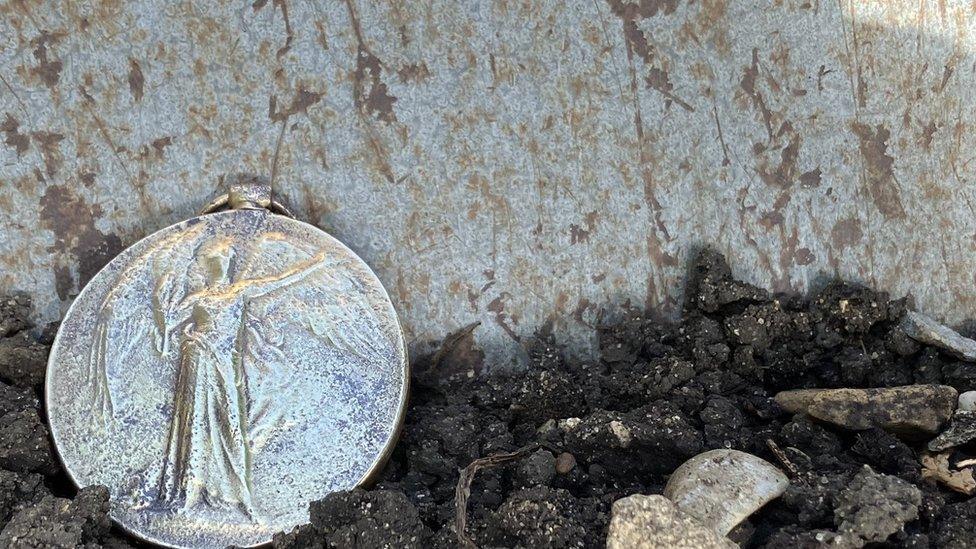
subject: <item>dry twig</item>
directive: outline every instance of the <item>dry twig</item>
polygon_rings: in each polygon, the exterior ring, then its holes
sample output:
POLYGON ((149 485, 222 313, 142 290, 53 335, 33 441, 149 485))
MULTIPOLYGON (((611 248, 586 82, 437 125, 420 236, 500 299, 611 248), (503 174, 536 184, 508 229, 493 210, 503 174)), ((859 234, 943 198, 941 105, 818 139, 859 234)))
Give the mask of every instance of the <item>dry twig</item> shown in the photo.
POLYGON ((455 523, 457 537, 461 546, 466 549, 476 549, 476 543, 466 534, 467 512, 467 505, 470 494, 470 488, 475 476, 479 470, 493 467, 518 460, 539 448, 539 444, 531 444, 513 452, 507 453, 497 453, 475 460, 461 471, 456 488, 456 518, 455 523))
POLYGON ((770 450, 787 470, 791 477, 798 477, 800 473, 796 467, 788 458, 779 446, 771 439, 767 439, 766 442, 770 450))

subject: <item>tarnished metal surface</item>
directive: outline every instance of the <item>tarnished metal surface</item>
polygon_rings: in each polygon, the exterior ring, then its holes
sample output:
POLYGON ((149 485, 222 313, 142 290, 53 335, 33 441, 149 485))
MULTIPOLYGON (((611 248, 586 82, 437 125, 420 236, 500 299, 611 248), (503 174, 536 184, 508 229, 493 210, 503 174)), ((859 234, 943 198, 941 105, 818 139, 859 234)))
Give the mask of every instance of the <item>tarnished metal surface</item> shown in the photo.
POLYGON ((263 0, 219 3, 113 2, 48 3, 12 0, 0 6, 0 162, 3 271, 0 288, 32 291, 46 319, 53 319, 91 274, 126 243, 182 217, 211 197, 222 174, 244 172, 270 176, 299 216, 322 225, 361 254, 390 289, 414 345, 479 319, 478 341, 499 353, 547 322, 574 349, 587 349, 600 311, 649 306, 672 312, 679 303, 688 251, 707 242, 729 255, 740 276, 777 289, 802 289, 820 274, 839 274, 917 297, 921 309, 952 323, 972 314, 976 239, 973 203, 976 17, 972 3, 960 1, 735 1, 623 0, 459 2, 436 0, 263 0))
POLYGON ((405 409, 407 368, 403 335, 388 296, 371 270, 344 246, 312 226, 259 210, 240 210, 201 216, 156 233, 119 255, 86 286, 67 313, 52 350, 47 377, 47 410, 54 441, 67 469, 79 486, 102 484, 110 489, 112 518, 145 539, 177 547, 249 546, 270 541, 273 534, 308 521, 308 503, 333 491, 353 488, 378 468, 391 449, 405 409))

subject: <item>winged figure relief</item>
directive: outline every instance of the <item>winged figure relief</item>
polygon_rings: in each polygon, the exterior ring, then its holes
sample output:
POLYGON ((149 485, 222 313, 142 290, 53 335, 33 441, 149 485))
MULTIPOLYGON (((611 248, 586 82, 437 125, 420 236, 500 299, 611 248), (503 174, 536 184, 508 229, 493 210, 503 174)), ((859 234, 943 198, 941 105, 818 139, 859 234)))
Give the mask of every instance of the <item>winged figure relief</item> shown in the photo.
POLYGON ((89 377, 94 386, 93 411, 104 421, 112 421, 113 406, 105 369, 120 363, 136 349, 147 349, 176 366, 171 416, 157 489, 156 502, 168 508, 187 509, 199 505, 234 509, 253 519, 251 468, 254 457, 285 413, 280 396, 253 389, 254 377, 283 379, 279 386, 287 387, 287 358, 281 347, 280 332, 291 328, 306 330, 318 342, 355 361, 373 365, 385 357, 376 344, 389 339, 356 278, 341 264, 348 259, 285 244, 280 234, 267 232, 243 242, 229 236, 202 238, 192 246, 174 247, 175 242, 164 241, 153 249, 153 268, 121 276, 146 277, 146 289, 152 291, 151 310, 117 310, 117 296, 106 296, 96 326, 96 341, 89 360, 89 377), (301 293, 302 315, 294 315, 296 326, 270 329, 260 319, 287 300, 293 307, 298 299, 263 300, 269 296, 281 297, 312 277, 321 291, 301 293), (186 272, 173 272, 170 265, 186 265, 186 272))

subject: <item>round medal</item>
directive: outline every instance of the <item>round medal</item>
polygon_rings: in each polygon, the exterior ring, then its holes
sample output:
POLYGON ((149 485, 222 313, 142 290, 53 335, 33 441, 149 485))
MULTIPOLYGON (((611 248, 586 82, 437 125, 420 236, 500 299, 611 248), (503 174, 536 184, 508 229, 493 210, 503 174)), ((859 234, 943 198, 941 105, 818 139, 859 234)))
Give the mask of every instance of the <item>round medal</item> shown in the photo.
POLYGON ((389 296, 368 266, 340 242, 315 227, 274 212, 288 212, 271 202, 267 187, 237 187, 211 207, 231 206, 230 210, 202 215, 156 232, 121 253, 89 282, 66 313, 50 354, 46 384, 47 409, 55 446, 69 474, 79 486, 102 484, 110 489, 111 517, 127 530, 149 541, 173 547, 252 546, 270 541, 273 534, 308 521, 308 502, 365 483, 382 465, 391 450, 403 418, 409 377, 404 337, 389 296))

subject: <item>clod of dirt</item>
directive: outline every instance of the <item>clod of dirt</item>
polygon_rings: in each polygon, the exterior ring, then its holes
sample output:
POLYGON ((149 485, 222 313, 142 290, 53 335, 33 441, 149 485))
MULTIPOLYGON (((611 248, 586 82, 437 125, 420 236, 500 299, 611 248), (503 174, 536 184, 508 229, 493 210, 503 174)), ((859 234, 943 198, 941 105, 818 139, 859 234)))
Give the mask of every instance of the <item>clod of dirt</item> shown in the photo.
POLYGON ((606 520, 599 508, 594 506, 591 500, 574 498, 567 490, 540 486, 513 492, 485 521, 476 531, 474 536, 479 547, 542 547, 575 548, 591 547, 602 543, 606 526, 590 531, 587 526, 595 521, 605 524, 606 520))
POLYGON ((31 300, 26 294, 19 294, 3 297, 0 301, 0 338, 5 338, 32 327, 32 325, 29 319, 31 311, 31 300))
POLYGON ((976 341, 961 335, 957 332, 937 322, 933 318, 918 312, 912 311, 905 315, 901 328, 907 335, 920 342, 934 346, 957 358, 976 363, 976 341))
POLYGON ((790 412, 807 414, 818 419, 852 430, 864 430, 877 427, 893 433, 909 436, 929 435, 936 434, 951 416, 956 406, 958 394, 953 387, 942 385, 910 385, 912 386, 866 389, 813 389, 781 392, 774 397, 778 404, 790 412))
POLYGON ((108 539, 111 524, 107 514, 109 507, 107 490, 103 487, 95 487, 82 489, 73 500, 46 495, 36 504, 24 508, 15 513, 0 533, 0 547, 13 549, 70 548, 100 548, 108 539))
POLYGON ((614 501, 607 540, 607 549, 735 549, 737 545, 700 522, 691 515, 680 510, 667 498, 656 495, 634 495, 614 501))
POLYGON ((976 498, 945 506, 934 526, 930 538, 930 547, 944 549, 971 549, 976 539, 976 498))
POLYGON ((27 331, 23 331, 0 338, 0 380, 25 388, 39 388, 43 383, 49 347, 39 342, 27 331))
POLYGON ((0 523, 7 523, 12 515, 26 507, 36 504, 44 497, 51 494, 45 485, 43 477, 37 474, 25 473, 17 473, 0 469, 0 523))
POLYGON ((424 548, 432 533, 421 522, 417 509, 402 492, 379 490, 369 492, 358 489, 350 491, 333 493, 322 500, 312 504, 310 509, 311 525, 300 527, 286 535, 275 536, 274 544, 276 548, 299 547, 328 547, 359 548, 364 549, 377 547, 424 548))
POLYGON ((905 524, 918 518, 918 510, 922 500, 921 490, 911 484, 894 476, 875 473, 869 466, 865 467, 855 476, 848 487, 839 493, 835 508, 834 519, 840 539, 834 542, 837 546, 862 547, 867 544, 884 542, 893 534, 902 530, 905 524))
POLYGON ((0 469, 23 473, 38 473, 46 475, 56 474, 60 469, 51 449, 47 429, 40 416, 40 403, 30 390, 20 389, 0 383, 0 469))
POLYGON ((733 450, 719 449, 702 453, 690 459, 674 471, 664 489, 664 495, 675 503, 676 507, 707 525, 723 536, 770 501, 778 497, 785 491, 789 481, 780 470, 765 460, 744 452, 733 450))

